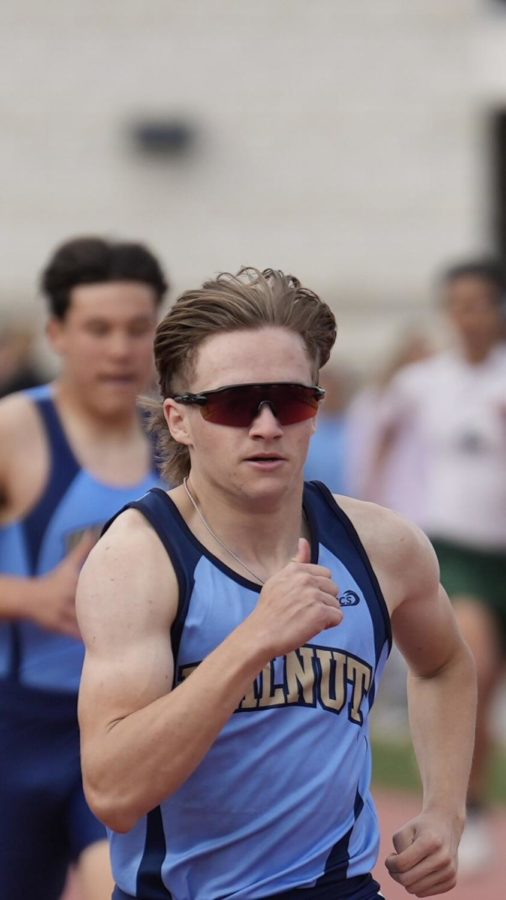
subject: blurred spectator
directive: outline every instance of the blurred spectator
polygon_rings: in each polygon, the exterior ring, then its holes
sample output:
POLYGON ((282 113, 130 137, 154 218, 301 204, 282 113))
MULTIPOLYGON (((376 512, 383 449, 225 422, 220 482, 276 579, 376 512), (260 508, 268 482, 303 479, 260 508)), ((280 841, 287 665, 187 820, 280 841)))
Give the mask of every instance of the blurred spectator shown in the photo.
POLYGON ((492 702, 501 677, 506 647, 506 346, 504 342, 504 273, 495 261, 468 261, 448 269, 441 280, 443 303, 455 336, 455 347, 428 360, 402 369, 393 379, 383 406, 382 428, 371 465, 371 483, 377 483, 403 430, 408 429, 420 443, 423 466, 412 473, 413 482, 419 482, 423 491, 422 524, 432 540, 440 562, 442 582, 454 602, 461 628, 476 660, 479 687, 479 703, 476 744, 468 797, 468 821, 460 847, 461 871, 475 871, 486 864, 492 852, 484 810, 485 785, 490 746, 488 729, 492 702))
POLYGON ((39 369, 34 360, 33 348, 34 336, 30 328, 23 322, 6 322, 0 329, 0 397, 41 384, 44 380, 44 374, 39 369))
POLYGON ((346 411, 353 390, 353 378, 349 370, 335 367, 323 370, 320 381, 321 386, 325 389, 326 394, 317 418, 316 430, 311 440, 310 446, 305 468, 305 480, 321 480, 334 493, 349 494, 345 473, 346 411))
POLYGON ((379 432, 381 428, 381 402, 387 391, 394 376, 407 365, 426 359, 433 354, 433 346, 426 333, 418 329, 405 332, 401 337, 391 356, 376 377, 356 394, 350 404, 347 416, 346 477, 351 495, 361 499, 370 500, 398 511, 416 523, 421 518, 422 486, 419 479, 412 475, 421 468, 420 445, 413 430, 405 428, 397 433, 389 449, 389 455, 381 469, 372 473, 371 466, 379 432))
MULTIPOLYGON (((422 486, 413 473, 418 471, 420 463, 420 447, 412 431, 406 429, 399 433, 381 472, 376 473, 376 481, 371 477, 371 464, 381 422, 381 401, 395 375, 407 365, 427 358, 434 352, 432 342, 425 331, 419 328, 412 328, 402 332, 389 356, 375 377, 355 394, 348 409, 346 435, 346 479, 350 494, 360 499, 370 500, 396 510, 415 522, 419 519, 422 499, 422 486)), ((394 645, 385 671, 381 696, 375 706, 374 723, 376 729, 391 738, 396 732, 407 732, 408 725, 406 687, 406 664, 399 650, 394 645)))

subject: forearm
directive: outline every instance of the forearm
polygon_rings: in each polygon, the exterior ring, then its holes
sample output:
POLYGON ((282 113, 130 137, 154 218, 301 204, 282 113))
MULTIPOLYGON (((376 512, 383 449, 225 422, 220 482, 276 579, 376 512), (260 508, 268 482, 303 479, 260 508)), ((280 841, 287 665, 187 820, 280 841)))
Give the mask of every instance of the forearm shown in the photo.
MULTIPOLYGON (((106 731, 83 743, 83 766, 88 799, 99 817, 116 831, 129 830, 138 819, 174 792, 187 780, 203 759, 267 660, 264 654, 255 651, 245 632, 238 629, 192 672, 190 676, 172 691, 110 725, 106 731)), ((80 701, 83 706, 88 704, 84 693, 80 701)))
POLYGON ((473 751, 476 709, 476 682, 474 665, 467 647, 461 643, 451 659, 435 675, 423 677, 411 673, 408 677, 408 698, 412 738, 422 780, 424 809, 440 809, 463 821, 465 814, 465 799, 473 751))
POLYGON ((6 575, 0 575, 0 619, 24 619, 31 618, 34 607, 38 601, 40 593, 39 579, 6 575))

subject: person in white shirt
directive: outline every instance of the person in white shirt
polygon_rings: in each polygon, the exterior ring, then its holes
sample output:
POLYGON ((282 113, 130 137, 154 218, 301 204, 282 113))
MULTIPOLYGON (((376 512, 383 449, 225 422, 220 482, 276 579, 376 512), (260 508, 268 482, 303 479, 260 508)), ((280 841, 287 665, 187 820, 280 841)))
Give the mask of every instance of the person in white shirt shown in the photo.
POLYGON ((426 359, 436 351, 428 335, 423 330, 413 329, 402 333, 397 340, 394 350, 371 380, 356 392, 346 411, 346 436, 345 471, 349 494, 356 498, 374 502, 396 511, 416 524, 420 521, 423 504, 423 486, 413 476, 413 470, 419 468, 421 449, 416 435, 407 427, 398 430, 395 443, 389 449, 388 459, 379 474, 380 478, 371 482, 371 462, 375 451, 377 434, 384 428, 383 402, 397 373, 406 367, 426 359))
POLYGON ((468 797, 468 824, 460 847, 461 870, 474 870, 484 865, 492 852, 483 817, 486 782, 491 743, 489 733, 492 704, 501 678, 506 651, 506 355, 504 307, 505 277, 499 265, 491 260, 464 262, 447 270, 441 281, 444 304, 457 341, 452 349, 401 370, 392 381, 383 403, 383 424, 374 455, 371 478, 378 477, 402 429, 409 429, 419 443, 421 464, 413 476, 424 490, 419 523, 432 539, 441 567, 441 580, 454 603, 461 630, 474 655, 479 679, 479 706, 475 751, 468 797))

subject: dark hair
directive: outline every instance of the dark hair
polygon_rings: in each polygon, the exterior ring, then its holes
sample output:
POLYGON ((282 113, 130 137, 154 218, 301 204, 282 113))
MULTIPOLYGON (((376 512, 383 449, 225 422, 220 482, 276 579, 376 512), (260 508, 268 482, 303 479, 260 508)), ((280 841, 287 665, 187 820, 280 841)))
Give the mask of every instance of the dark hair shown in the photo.
POLYGON ((69 307, 71 290, 77 286, 122 280, 139 282, 152 287, 155 294, 156 302, 160 303, 168 287, 161 265, 152 253, 143 244, 131 242, 118 242, 90 236, 74 238, 64 243, 56 249, 42 273, 40 281, 41 288, 47 299, 51 314, 60 319, 64 319, 69 307))
POLYGON ((487 283, 493 290, 494 300, 495 298, 500 305, 503 301, 504 294, 506 291, 506 274, 504 268, 499 261, 493 258, 479 258, 475 259, 463 260, 450 266, 443 270, 440 280, 443 286, 448 286, 455 281, 464 278, 473 278, 481 280, 487 283))
MULTIPOLYGON (((271 326, 285 328, 299 335, 303 341, 313 368, 313 378, 317 381, 319 369, 328 361, 336 336, 336 321, 330 308, 312 291, 302 286, 297 278, 274 269, 259 270, 245 266, 235 275, 221 272, 215 280, 206 281, 201 288, 187 291, 180 296, 157 328, 154 347, 156 364, 162 398, 166 398, 187 385, 199 346, 208 337, 214 334, 248 329, 253 330, 271 326)), ((175 441, 168 430, 162 410, 159 405, 151 419, 151 426, 156 435, 162 458, 162 473, 172 485, 181 482, 191 469, 188 447, 175 441)))

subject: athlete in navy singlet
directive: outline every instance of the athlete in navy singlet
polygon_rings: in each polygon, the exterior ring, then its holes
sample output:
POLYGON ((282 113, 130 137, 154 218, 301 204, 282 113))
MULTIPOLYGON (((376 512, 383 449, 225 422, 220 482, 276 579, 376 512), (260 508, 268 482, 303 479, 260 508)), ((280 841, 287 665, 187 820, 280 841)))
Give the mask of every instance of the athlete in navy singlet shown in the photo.
POLYGON ((75 616, 75 588, 80 568, 106 520, 125 504, 161 481, 154 467, 151 447, 135 399, 150 378, 153 334, 158 303, 166 287, 156 259, 141 245, 113 244, 92 238, 70 241, 57 251, 45 271, 43 284, 50 303, 52 344, 62 357, 62 371, 53 384, 16 394, 2 401, 0 409, 0 480, 2 504, 0 511, 0 734, 0 894, 11 900, 58 900, 71 862, 78 868, 83 900, 107 900, 111 889, 105 830, 86 804, 81 786, 77 698, 84 651, 75 616))
MULTIPOLYGON (((369 889, 363 896, 377 896, 368 874, 376 861, 379 838, 375 811, 369 791, 371 762, 367 718, 390 646, 390 624, 386 605, 357 534, 326 488, 307 484, 304 495, 304 509, 311 537, 312 559, 329 568, 340 587, 340 601, 347 614, 342 622, 290 653, 269 663, 254 681, 204 762, 179 791, 138 823, 127 838, 111 833, 113 864, 123 891, 118 889, 115 897, 143 896, 143 885, 159 881, 161 898, 165 879, 176 897, 250 897, 253 884, 258 896, 275 894, 303 884, 314 884, 322 897, 336 895, 354 879, 369 889), (216 815, 203 817, 198 796, 206 796, 216 815), (163 825, 147 846, 146 830, 163 825), (311 854, 303 853, 309 828, 311 832, 311 854), (136 869, 126 865, 132 857, 141 861, 136 869), (243 747, 250 745, 250 751, 240 764, 243 747)), ((181 683, 230 632, 230 610, 242 621, 254 609, 261 587, 224 566, 191 535, 175 504, 159 488, 131 506, 143 513, 168 551, 174 567, 179 571, 181 612, 172 629, 181 634, 175 658, 175 684, 181 683)))
POLYGON ((410 665, 410 702, 414 740, 422 775, 424 798, 422 813, 397 832, 387 865, 390 875, 413 892, 427 896, 444 892, 455 884, 457 855, 472 747, 475 688, 472 664, 439 581, 434 554, 425 536, 389 511, 345 497, 335 498, 323 484, 303 482, 303 467, 322 391, 318 386, 318 370, 327 361, 336 333, 331 309, 295 279, 273 271, 242 270, 182 295, 159 326, 154 347, 164 407, 154 422, 173 491, 152 490, 114 517, 84 566, 78 590, 78 612, 86 647, 80 699, 84 778, 89 802, 109 829, 116 900, 256 900, 262 898, 325 900, 376 900, 383 895, 372 875, 379 844, 378 824, 370 792, 371 766, 368 719, 393 635, 410 665))

